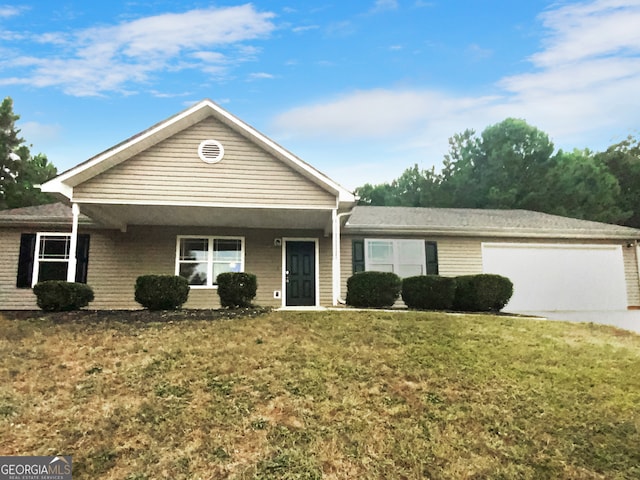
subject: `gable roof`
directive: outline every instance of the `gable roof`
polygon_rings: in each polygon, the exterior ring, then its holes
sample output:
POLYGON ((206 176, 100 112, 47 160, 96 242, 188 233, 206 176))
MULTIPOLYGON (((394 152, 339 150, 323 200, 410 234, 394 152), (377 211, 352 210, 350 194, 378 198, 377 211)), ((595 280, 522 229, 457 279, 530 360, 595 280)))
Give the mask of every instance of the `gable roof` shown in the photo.
POLYGON ((370 206, 356 206, 344 227, 345 232, 351 233, 392 234, 429 234, 469 236, 548 238, 620 239, 640 239, 640 230, 633 228, 560 216, 525 210, 473 209, 403 207, 370 206))
POLYGON ((62 194, 71 200, 74 187, 98 175, 167 138, 209 117, 213 117, 265 150, 316 184, 335 195, 339 201, 353 204, 355 200, 354 194, 264 135, 210 100, 206 99, 191 107, 135 135, 113 147, 66 171, 41 186, 42 191, 62 194))
MULTIPOLYGON (((70 228, 73 216, 71 207, 61 202, 56 203, 34 206, 3 210, 0 210, 0 225, 13 226, 44 226, 42 225, 55 226, 59 225, 70 228)), ((95 224, 87 215, 80 214, 78 220, 79 224, 88 226, 95 224)))

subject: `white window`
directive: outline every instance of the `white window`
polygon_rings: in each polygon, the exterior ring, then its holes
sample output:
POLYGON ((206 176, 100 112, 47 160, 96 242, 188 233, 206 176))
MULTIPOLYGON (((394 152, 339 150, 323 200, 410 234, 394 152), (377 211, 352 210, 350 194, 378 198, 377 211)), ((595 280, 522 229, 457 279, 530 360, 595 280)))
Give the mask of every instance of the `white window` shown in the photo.
POLYGON ((32 286, 39 282, 50 280, 59 280, 66 281, 69 262, 70 251, 71 235, 62 233, 38 233, 36 237, 36 242, 34 258, 33 280, 32 286))
POLYGON ((218 274, 226 272, 244 272, 244 239, 240 237, 213 237, 191 236, 179 236, 177 240, 176 267, 176 275, 186 278, 192 287, 215 287, 218 274))
POLYGON ((426 267, 425 244, 424 240, 396 239, 365 239, 365 267, 366 271, 379 271, 396 273, 399 277, 403 278, 420 275, 425 275, 427 270, 426 267))

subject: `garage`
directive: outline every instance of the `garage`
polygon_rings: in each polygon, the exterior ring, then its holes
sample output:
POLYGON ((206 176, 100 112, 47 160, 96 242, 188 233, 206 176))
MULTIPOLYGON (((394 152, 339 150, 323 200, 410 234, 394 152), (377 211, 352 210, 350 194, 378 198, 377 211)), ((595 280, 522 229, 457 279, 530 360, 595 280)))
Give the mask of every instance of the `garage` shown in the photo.
POLYGON ((491 243, 482 243, 483 272, 494 273, 510 278, 514 285, 514 294, 504 310, 513 312, 542 311, 619 310, 627 310, 627 299, 622 247, 618 245, 591 245, 491 243))

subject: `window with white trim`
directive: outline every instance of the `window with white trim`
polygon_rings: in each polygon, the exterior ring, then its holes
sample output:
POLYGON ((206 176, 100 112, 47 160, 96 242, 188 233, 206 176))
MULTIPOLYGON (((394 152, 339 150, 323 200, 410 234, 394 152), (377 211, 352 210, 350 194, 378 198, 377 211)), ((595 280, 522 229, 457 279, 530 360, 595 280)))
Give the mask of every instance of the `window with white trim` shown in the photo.
POLYGON ((38 233, 37 235, 34 259, 33 284, 40 282, 50 280, 59 280, 66 281, 70 255, 71 235, 62 233, 38 233))
POLYGON ((402 239, 365 239, 365 271, 379 271, 396 273, 401 278, 405 278, 420 275, 425 275, 427 271, 426 265, 425 244, 424 240, 402 239))
POLYGON ((216 287, 215 280, 220 273, 229 272, 244 272, 244 238, 240 237, 188 236, 178 236, 177 241, 176 266, 176 274, 187 279, 190 286, 197 288, 216 287))
MULTIPOLYGON (((22 233, 20 237, 20 244, 17 271, 16 288, 30 288, 40 281, 51 280, 59 280, 66 281, 68 268, 71 255, 70 249, 71 245, 71 234, 56 232, 43 232, 39 233, 22 233)), ((89 256, 90 238, 89 234, 78 234, 77 239, 75 281, 81 283, 87 283, 89 256)))

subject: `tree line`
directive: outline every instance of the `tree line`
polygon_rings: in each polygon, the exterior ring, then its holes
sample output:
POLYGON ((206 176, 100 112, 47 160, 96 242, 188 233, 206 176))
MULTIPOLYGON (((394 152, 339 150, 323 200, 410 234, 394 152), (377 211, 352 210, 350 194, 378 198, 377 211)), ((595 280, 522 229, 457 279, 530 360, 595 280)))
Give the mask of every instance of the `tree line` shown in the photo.
POLYGON ((640 228, 640 141, 631 136, 599 153, 588 150, 557 151, 546 133, 520 119, 509 118, 497 124, 488 127, 479 135, 469 129, 450 138, 448 152, 444 157, 441 170, 419 168, 417 164, 405 170, 401 176, 391 182, 376 185, 366 184, 356 189, 360 204, 396 206, 509 209, 525 209, 577 218, 624 225, 640 228))

